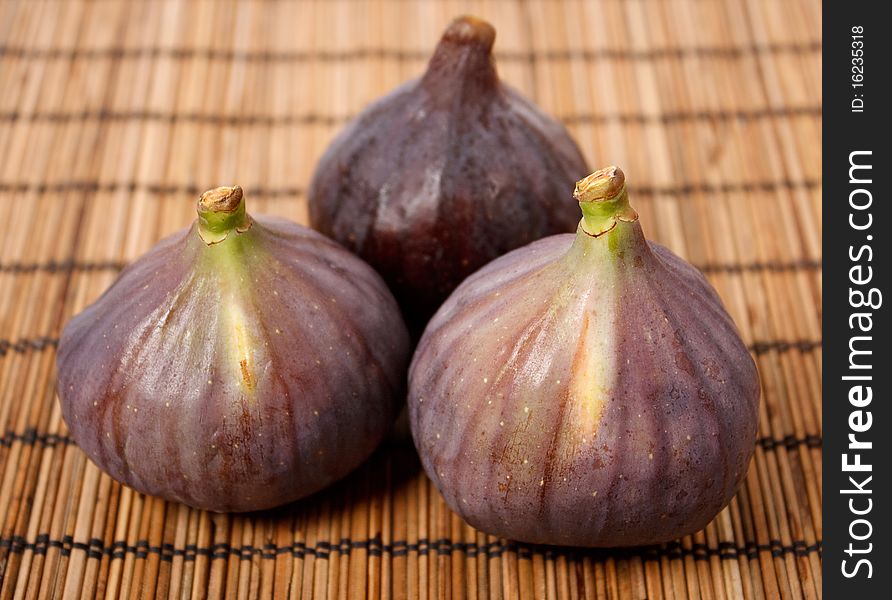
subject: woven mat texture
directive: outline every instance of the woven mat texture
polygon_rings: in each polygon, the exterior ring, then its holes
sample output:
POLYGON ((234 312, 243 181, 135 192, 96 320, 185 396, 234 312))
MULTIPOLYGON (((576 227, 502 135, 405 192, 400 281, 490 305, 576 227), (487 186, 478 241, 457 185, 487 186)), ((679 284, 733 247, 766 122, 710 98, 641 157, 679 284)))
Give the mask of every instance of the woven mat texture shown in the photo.
POLYGON ((821 598, 821 8, 818 0, 492 0, 170 1, 0 0, 0 594, 0 598, 100 597, 527 598, 710 599, 821 598), (134 493, 101 473, 70 440, 55 395, 54 356, 62 326, 107 288, 123 265, 193 219, 196 194, 214 185, 237 182, 245 188, 253 211, 307 222, 306 188, 316 160, 342 125, 372 100, 421 72, 445 24, 462 12, 482 16, 497 26, 496 63, 502 77, 568 125, 592 165, 621 164, 647 233, 702 269, 720 292, 758 363, 763 382, 760 439, 746 482, 733 502, 703 532, 662 546, 613 552, 532 547, 478 533, 452 514, 420 470, 411 444, 395 438, 345 481, 312 498, 277 511, 245 516, 214 515, 134 493))

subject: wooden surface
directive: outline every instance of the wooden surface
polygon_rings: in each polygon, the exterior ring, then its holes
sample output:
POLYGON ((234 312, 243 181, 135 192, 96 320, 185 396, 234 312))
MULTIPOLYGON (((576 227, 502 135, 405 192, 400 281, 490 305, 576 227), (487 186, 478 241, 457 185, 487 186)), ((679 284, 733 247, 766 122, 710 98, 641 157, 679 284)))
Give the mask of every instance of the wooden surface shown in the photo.
POLYGON ((151 596, 401 598, 819 598, 821 581, 821 215, 821 9, 817 0, 562 1, 552 0, 492 0, 476 2, 379 0, 200 2, 0 1, 0 546, 0 598, 151 596), (273 512, 247 516, 215 516, 136 494, 103 476, 70 441, 54 394, 54 349, 64 322, 103 292, 122 265, 192 219, 197 193, 218 184, 240 183, 254 210, 306 221, 305 189, 317 158, 343 122, 381 94, 421 72, 439 34, 452 17, 467 11, 494 22, 499 73, 570 127, 592 166, 622 165, 646 233, 702 268, 720 292, 758 362, 763 381, 760 442, 745 484, 733 502, 702 533, 658 547, 618 552, 528 547, 474 532, 451 514, 419 469, 411 446, 395 440, 348 480, 307 501, 273 512))

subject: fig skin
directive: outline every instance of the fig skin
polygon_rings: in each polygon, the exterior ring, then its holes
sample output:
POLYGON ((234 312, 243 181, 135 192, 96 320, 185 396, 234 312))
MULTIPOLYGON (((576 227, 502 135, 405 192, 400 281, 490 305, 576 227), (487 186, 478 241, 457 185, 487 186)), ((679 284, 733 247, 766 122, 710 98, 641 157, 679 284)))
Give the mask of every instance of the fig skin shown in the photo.
POLYGON ((338 135, 319 161, 309 189, 310 224, 364 258, 385 278, 401 305, 410 327, 421 331, 430 316, 461 281, 489 261, 513 249, 550 234, 573 232, 579 217, 575 207, 560 200, 570 191, 567 182, 575 181, 589 171, 584 158, 564 127, 498 79, 491 52, 496 33, 491 25, 473 17, 459 17, 446 30, 422 78, 407 83, 366 109, 338 135))
POLYGON ((493 261, 463 282, 431 320, 417 348, 410 368, 408 404, 413 435, 423 466, 451 508, 473 526, 491 534, 531 543, 596 547, 636 546, 667 541, 702 529, 729 502, 745 476, 757 437, 760 385, 755 365, 717 294, 698 270, 662 246, 645 240, 636 214, 628 204, 621 170, 610 167, 578 183, 576 195, 585 214, 575 235, 550 236, 493 261))
POLYGON ((374 270, 331 240, 304 227, 281 219, 246 216, 240 188, 219 188, 203 195, 196 224, 167 238, 129 266, 96 302, 70 321, 63 332, 57 356, 59 397, 64 418, 75 441, 104 472, 138 491, 214 511, 250 511, 273 507, 307 496, 347 474, 372 452, 389 430, 404 395, 404 375, 410 352, 408 335, 394 298, 374 270))

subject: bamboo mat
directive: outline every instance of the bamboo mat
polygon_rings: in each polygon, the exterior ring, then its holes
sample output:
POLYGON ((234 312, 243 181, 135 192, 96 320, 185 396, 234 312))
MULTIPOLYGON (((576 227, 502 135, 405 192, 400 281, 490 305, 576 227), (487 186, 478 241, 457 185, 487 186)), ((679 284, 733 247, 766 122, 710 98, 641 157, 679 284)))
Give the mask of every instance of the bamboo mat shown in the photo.
POLYGON ((819 598, 821 594, 821 14, 818 0, 563 1, 549 0, 427 1, 379 0, 200 2, 0 1, 0 490, 0 598, 158 597, 471 598, 819 598), (112 283, 117 271, 164 235, 191 222, 197 193, 216 184, 240 183, 253 210, 306 222, 306 186, 317 158, 346 119, 383 93, 420 72, 449 19, 469 11, 496 25, 500 75, 568 125, 593 167, 621 164, 646 232, 704 270, 726 302, 759 365, 764 386, 759 444, 746 483, 732 503, 703 532, 663 546, 614 552, 532 547, 477 533, 453 515, 421 472, 410 443, 394 438, 357 472, 327 492, 277 511, 245 516, 213 515, 137 494, 103 476, 70 440, 55 397, 54 352, 62 325, 112 283))

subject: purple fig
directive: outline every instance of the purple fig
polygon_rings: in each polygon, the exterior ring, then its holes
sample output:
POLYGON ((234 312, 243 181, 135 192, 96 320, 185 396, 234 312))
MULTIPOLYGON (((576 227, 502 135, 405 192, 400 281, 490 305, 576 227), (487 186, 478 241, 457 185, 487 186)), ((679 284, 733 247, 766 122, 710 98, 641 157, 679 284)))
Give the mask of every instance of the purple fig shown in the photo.
POLYGON ((665 248, 645 239, 635 211, 629 206, 623 173, 613 166, 578 182, 575 196, 584 214, 575 235, 554 235, 514 251, 482 268, 459 286, 429 323, 410 366, 409 410, 413 435, 425 469, 451 508, 472 525, 488 533, 532 543, 597 547, 628 546, 663 542, 701 529, 729 502, 744 477, 756 443, 760 386, 756 367, 718 296, 700 272, 665 248))
POLYGON ((558 200, 568 194, 567 184, 588 172, 584 158, 564 127, 499 80, 493 61, 494 28, 486 22, 470 17, 459 17, 445 31, 423 77, 402 86, 363 111, 332 143, 318 163, 309 191, 310 224, 340 242, 373 265, 391 287, 411 327, 421 330, 428 318, 462 280, 487 262, 513 249, 550 234, 573 231, 579 216, 574 207, 558 200))
POLYGON ((76 442, 95 463, 115 479, 139 491, 212 511, 248 511, 272 507, 309 495, 348 473, 368 456, 388 432, 400 403, 410 343, 395 300, 374 270, 334 242, 313 231, 281 219, 248 216, 240 187, 214 189, 200 196, 196 223, 169 237, 126 268, 101 298, 67 323, 58 350, 58 389, 63 415, 76 442))

